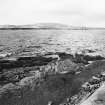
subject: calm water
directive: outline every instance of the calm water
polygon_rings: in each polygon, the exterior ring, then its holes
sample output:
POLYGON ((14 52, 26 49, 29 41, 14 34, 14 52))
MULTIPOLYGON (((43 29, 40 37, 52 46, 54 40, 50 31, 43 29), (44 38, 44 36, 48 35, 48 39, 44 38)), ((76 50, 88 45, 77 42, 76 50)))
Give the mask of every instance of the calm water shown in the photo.
POLYGON ((39 55, 40 53, 43 54, 49 52, 55 52, 60 51, 64 52, 65 51, 69 53, 71 52, 80 51, 86 49, 90 49, 94 50, 99 53, 104 55, 105 57, 105 30, 0 30, 0 54, 11 53, 18 55, 34 55, 38 53, 39 55))

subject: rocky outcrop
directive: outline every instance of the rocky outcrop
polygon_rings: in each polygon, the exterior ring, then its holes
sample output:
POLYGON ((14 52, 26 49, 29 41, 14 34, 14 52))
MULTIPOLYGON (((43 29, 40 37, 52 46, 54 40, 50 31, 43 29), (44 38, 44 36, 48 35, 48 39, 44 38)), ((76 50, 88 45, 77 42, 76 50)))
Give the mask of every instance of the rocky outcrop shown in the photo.
POLYGON ((53 60, 57 58, 48 57, 50 58, 40 56, 38 57, 21 57, 17 58, 17 60, 16 61, 12 60, 4 59, 6 60, 0 60, 0 67, 1 71, 3 69, 8 69, 21 67, 25 67, 36 66, 40 66, 45 65, 52 61, 53 60))
POLYGON ((105 76, 101 74, 105 69, 105 61, 103 57, 102 58, 96 57, 93 59, 92 57, 94 56, 89 57, 92 58, 92 59, 85 59, 86 55, 80 54, 73 55, 64 53, 57 53, 52 55, 48 54, 44 55, 45 56, 31 57, 21 57, 14 59, 4 59, 0 61, 1 68, 0 79, 0 85, 1 83, 0 90, 0 105, 8 105, 6 104, 15 105, 44 105, 51 104, 58 105, 62 103, 68 103, 72 105, 72 104, 81 102, 81 101, 86 95, 87 97, 92 94, 93 94, 96 89, 100 87, 100 83, 105 80, 105 76), (92 61, 91 60, 95 61, 90 64, 89 65, 88 61, 92 61))
POLYGON ((105 83, 103 83, 101 87, 94 92, 90 97, 80 104, 81 105, 105 105, 105 83))

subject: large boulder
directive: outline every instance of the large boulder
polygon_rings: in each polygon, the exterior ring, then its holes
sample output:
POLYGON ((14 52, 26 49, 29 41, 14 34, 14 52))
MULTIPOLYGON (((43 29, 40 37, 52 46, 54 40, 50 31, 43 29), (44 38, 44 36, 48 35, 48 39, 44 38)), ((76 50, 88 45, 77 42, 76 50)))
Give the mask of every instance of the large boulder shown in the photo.
POLYGON ((77 69, 78 68, 80 67, 75 63, 73 62, 69 59, 64 59, 66 60, 62 60, 58 62, 57 68, 58 72, 73 72, 74 70, 74 73, 77 69))

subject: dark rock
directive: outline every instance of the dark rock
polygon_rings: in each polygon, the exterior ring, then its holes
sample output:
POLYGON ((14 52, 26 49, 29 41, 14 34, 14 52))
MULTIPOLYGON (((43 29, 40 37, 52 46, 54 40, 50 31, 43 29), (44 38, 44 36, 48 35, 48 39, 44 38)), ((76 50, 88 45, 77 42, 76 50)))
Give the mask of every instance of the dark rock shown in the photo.
POLYGON ((92 85, 95 84, 99 84, 100 82, 101 81, 96 79, 92 79, 88 82, 92 85))
POLYGON ((93 56, 85 55, 84 58, 86 61, 92 61, 101 60, 105 59, 105 58, 99 55, 95 56, 93 56))
POLYGON ((74 62, 77 63, 89 64, 87 63, 90 61, 103 60, 105 59, 105 58, 99 55, 94 56, 94 54, 92 57, 92 55, 78 54, 76 53, 74 58, 74 62))
POLYGON ((15 61, 6 60, 2 60, 0 61, 0 65, 1 71, 3 69, 7 69, 21 67, 25 67, 38 66, 45 65, 49 63, 50 62, 56 58, 49 57, 49 58, 38 56, 40 57, 20 57, 15 61))
MULTIPOLYGON (((98 74, 105 70, 105 61, 101 61, 101 60, 94 62, 86 67, 80 68, 81 69, 78 68, 80 63, 86 64, 88 60, 84 60, 84 55, 78 55, 78 54, 74 57, 71 55, 63 53, 57 55, 61 56, 59 57, 62 59, 56 62, 58 63, 55 63, 56 60, 51 57, 45 58, 47 57, 21 57, 19 58, 15 61, 11 61, 5 60, 0 62, 0 65, 3 69, 3 73, 4 74, 0 75, 1 81, 4 80, 8 82, 12 82, 13 86, 10 86, 14 88, 8 89, 8 92, 1 93, 0 101, 0 105, 17 105, 15 104, 22 105, 47 105, 49 101, 55 102, 54 103, 54 105, 58 105, 64 101, 67 97, 71 97, 78 93, 80 91, 82 84, 83 84, 89 80, 93 75, 98 74), (56 67, 55 65, 57 65, 57 67, 58 72, 56 73, 48 73, 48 71, 50 71, 54 72, 55 71, 51 69, 55 69, 56 67), (43 69, 37 72, 33 72, 37 70, 35 69, 40 69, 39 65, 40 67, 41 65, 43 69), (76 70, 78 70, 82 72, 75 74, 76 70), (13 83, 16 82, 19 81, 16 86, 13 83), (16 87, 20 86, 19 90, 17 89, 16 91, 16 87), (67 71, 69 72, 64 73, 62 72, 67 71), (26 67, 28 67, 28 68, 26 71, 26 67), (19 70, 14 70, 17 68, 19 70), (33 66, 37 66, 36 68, 33 66), (19 94, 18 96, 15 94, 19 94), (52 61, 55 60, 54 62, 52 61), (22 69, 19 68, 21 67, 22 69), (28 77, 27 75, 28 73, 28 77), (18 79, 17 77, 18 75, 18 79), (5 98, 5 102, 4 100, 5 98)), ((100 82, 96 79, 90 81, 91 83, 92 84, 96 84, 96 85, 100 82)), ((87 91, 91 91, 93 89, 89 88, 89 90, 87 87, 87 91)), ((94 87, 97 88, 97 87, 98 86, 94 87)))
POLYGON ((88 49, 87 48, 87 52, 90 53, 94 53, 96 51, 88 49))
MULTIPOLYGON (((6 95, 5 97, 5 93, 1 94, 3 95, 0 99, 0 104, 7 105, 7 103, 12 104, 27 105, 25 104, 32 105, 47 105, 49 101, 51 101, 55 104, 53 105, 57 105, 64 99, 62 98, 69 96, 73 88, 71 87, 72 79, 73 79, 73 75, 69 74, 55 74, 57 75, 48 76, 46 80, 47 81, 39 81, 40 83, 37 84, 38 80, 37 82, 35 78, 36 77, 28 77, 27 79, 27 76, 24 80, 20 81, 22 82, 22 86, 21 90, 20 90, 22 94, 21 93, 22 97, 21 95, 22 98, 20 100, 17 96, 13 95, 18 91, 16 89, 14 94, 14 92, 11 92, 15 90, 13 89, 8 91, 8 96, 10 96, 9 99, 6 95), (27 85, 31 88, 26 88, 27 86, 27 85), (3 101, 4 98, 7 101, 3 101), (25 86, 24 84, 25 82, 25 86), (23 87, 24 86, 26 87, 23 87), (25 89, 22 89, 23 88, 25 89)), ((72 85, 73 87, 75 86, 73 85, 72 85)), ((78 90, 77 88, 76 92, 78 90)))
MULTIPOLYGON (((0 98, 0 104, 5 105, 7 105, 9 103, 11 105, 11 104, 16 105, 16 104, 21 105, 47 105, 49 101, 55 102, 53 103, 56 105, 58 105, 63 102, 63 100, 67 98, 67 97, 71 97, 79 92, 82 85, 83 84, 91 78, 92 78, 92 76, 96 74, 98 70, 98 73, 101 72, 99 68, 96 67, 100 65, 98 64, 92 63, 94 64, 89 65, 89 67, 85 67, 87 68, 79 74, 71 74, 70 72, 63 74, 58 74, 60 73, 49 75, 51 76, 47 76, 46 80, 35 79, 35 76, 29 77, 30 78, 26 77, 26 78, 21 81, 23 81, 22 84, 25 83, 19 91, 21 92, 21 99, 14 95, 17 91, 16 89, 12 94, 10 90, 8 93, 9 98, 7 98, 4 94, 4 96, 0 98), (7 101, 2 101, 5 99, 7 101)), ((102 70, 105 66, 105 62, 101 62, 101 64, 102 70), (102 66, 103 64, 103 68, 102 66)), ((91 90, 86 90, 89 91, 91 90)))
POLYGON ((60 58, 64 60, 65 59, 69 59, 73 60, 74 59, 73 55, 62 52, 63 53, 59 52, 56 52, 57 56, 58 54, 60 58))
POLYGON ((74 60, 75 63, 79 63, 88 64, 88 62, 85 58, 84 60, 84 55, 80 54, 77 54, 76 52, 74 60))

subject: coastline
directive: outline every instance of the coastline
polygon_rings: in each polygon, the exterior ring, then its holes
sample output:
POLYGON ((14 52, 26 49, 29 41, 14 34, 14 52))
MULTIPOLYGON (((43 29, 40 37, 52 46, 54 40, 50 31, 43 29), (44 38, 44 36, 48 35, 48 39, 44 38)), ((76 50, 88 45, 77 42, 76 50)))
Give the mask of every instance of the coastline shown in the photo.
MULTIPOLYGON (((96 80, 91 78, 102 73, 105 67, 105 58, 99 55, 90 54, 85 55, 81 53, 82 54, 71 54, 56 52, 57 53, 48 54, 40 56, 28 57, 21 57, 14 59, 10 57, 7 57, 0 60, 0 69, 1 67, 0 76, 0 81, 2 85, 0 87, 0 104, 5 105, 7 105, 7 103, 11 104, 15 104, 14 105, 18 103, 19 105, 23 104, 24 105, 32 105, 30 104, 45 105, 49 103, 50 101, 54 103, 54 105, 57 105, 65 102, 66 99, 74 100, 73 97, 74 96, 79 94, 79 98, 83 95, 80 95, 80 91, 83 85, 84 84, 92 79, 92 81, 96 80), (36 97, 41 97, 39 98, 36 97), (3 100, 5 99, 6 101, 3 100)), ((100 88, 94 83, 93 87, 97 88, 89 90, 87 86, 87 90, 85 94, 85 95, 90 93, 89 92, 96 90, 98 88, 100 88)), ((78 103, 82 100, 81 97, 79 101, 78 103)), ((78 102, 75 99, 74 103, 78 102)), ((98 84, 102 81, 104 81, 105 80, 101 80, 98 84)), ((84 92, 84 88, 83 89, 82 91, 84 92)))

